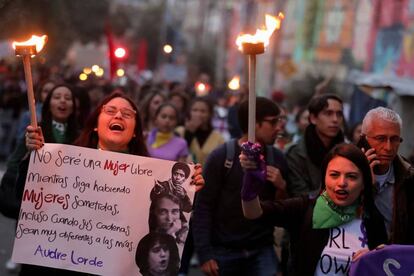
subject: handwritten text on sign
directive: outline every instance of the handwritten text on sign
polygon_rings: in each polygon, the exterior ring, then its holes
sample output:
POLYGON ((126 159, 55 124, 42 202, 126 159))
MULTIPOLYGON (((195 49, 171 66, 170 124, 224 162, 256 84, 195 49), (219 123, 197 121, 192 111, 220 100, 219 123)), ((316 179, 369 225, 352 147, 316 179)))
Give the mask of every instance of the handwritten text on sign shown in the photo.
MULTIPOLYGON (((13 256, 14 262, 40 265, 105 275, 139 275, 138 268, 135 262, 135 253, 139 240, 149 232, 148 220, 150 205, 150 193, 156 181, 170 179, 173 162, 118 153, 58 144, 46 144, 40 150, 32 152, 16 232, 13 256)), ((192 200, 195 191, 189 187, 190 177, 182 185, 192 200)), ((190 214, 185 212, 187 222, 190 214)), ((180 253, 183 245, 178 245, 180 253)))

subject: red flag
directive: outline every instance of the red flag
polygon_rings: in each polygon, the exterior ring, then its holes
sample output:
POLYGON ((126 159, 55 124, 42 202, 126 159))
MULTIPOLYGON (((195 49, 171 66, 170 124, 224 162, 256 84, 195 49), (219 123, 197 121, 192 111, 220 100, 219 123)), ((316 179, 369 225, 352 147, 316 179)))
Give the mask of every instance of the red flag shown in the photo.
POLYGON ((146 39, 145 38, 141 38, 138 44, 137 57, 137 62, 138 72, 139 72, 146 69, 147 67, 147 63, 148 47, 148 43, 146 39))
POLYGON ((110 78, 112 79, 114 78, 117 67, 117 62, 115 57, 114 56, 115 47, 113 41, 113 37, 110 25, 107 23, 105 27, 105 32, 107 40, 108 46, 108 56, 110 64, 110 78))

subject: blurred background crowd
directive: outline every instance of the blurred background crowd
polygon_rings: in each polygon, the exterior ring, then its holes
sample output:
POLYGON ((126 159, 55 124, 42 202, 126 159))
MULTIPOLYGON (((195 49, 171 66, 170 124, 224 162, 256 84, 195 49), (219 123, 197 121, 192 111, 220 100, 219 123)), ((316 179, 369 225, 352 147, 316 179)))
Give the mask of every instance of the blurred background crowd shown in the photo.
MULTIPOLYGON (((80 103, 79 115, 81 123, 104 95, 117 88, 127 93, 141 106, 145 97, 156 90, 167 99, 177 93, 185 104, 179 108, 183 117, 179 123, 183 125, 186 105, 195 96, 209 97, 215 105, 214 126, 223 131, 225 138, 231 137, 228 133, 227 111, 247 91, 247 59, 235 47, 235 39, 239 33, 253 33, 256 28, 263 26, 265 13, 276 15, 280 11, 286 14, 281 29, 273 35, 265 54, 259 56, 257 68, 257 94, 271 98, 284 108, 287 119, 286 131, 280 144, 290 143, 298 130, 295 117, 313 95, 323 91, 339 94, 346 102, 345 115, 348 123, 343 128, 351 129, 360 121, 367 110, 379 105, 393 107, 403 116, 403 137, 407 142, 400 148, 405 155, 410 155, 414 144, 411 120, 404 120, 413 116, 414 91, 412 55, 412 31, 409 27, 414 17, 414 1, 317 1, 267 1, 237 0, 227 1, 171 0, 61 1, 38 1, 6 0, 0 2, 0 14, 3 28, 0 32, 0 139, 2 143, 0 158, 4 160, 12 149, 19 131, 18 123, 22 113, 27 107, 25 83, 21 60, 14 55, 10 42, 26 40, 32 34, 48 34, 49 40, 44 50, 32 60, 34 83, 39 94, 45 81, 67 82, 76 87, 76 94, 80 103)), ((38 94, 38 104, 43 100, 38 94)))
MULTIPOLYGON (((239 33, 252 33, 264 24, 264 14, 285 13, 281 29, 273 34, 265 53, 257 57, 257 94, 271 99, 283 109, 282 126, 274 145, 283 151, 299 140, 309 122, 306 106, 310 98, 316 94, 333 93, 343 97, 345 121, 342 127, 349 141, 354 143, 360 132, 360 122, 369 109, 379 106, 387 106, 397 111, 403 119, 401 154, 414 159, 414 64, 414 0, 277 0, 110 0, 0 0, 0 109, 0 163, 4 163, 11 154, 21 138, 28 123, 26 85, 21 59, 15 56, 11 47, 12 41, 24 41, 34 34, 47 34, 49 39, 44 49, 31 61, 37 109, 39 117, 42 104, 51 88, 57 84, 64 83, 72 87, 76 103, 76 120, 80 130, 90 113, 105 96, 116 90, 122 91, 131 97, 139 108, 147 135, 156 127, 157 108, 164 103, 171 103, 176 110, 176 125, 172 126, 187 142, 193 160, 203 163, 191 148, 192 137, 179 132, 180 126, 186 130, 213 129, 221 134, 222 142, 241 135, 237 122, 237 105, 248 93, 248 73, 247 58, 236 48, 235 41, 239 33)), ((204 133, 200 131, 195 135, 202 140, 204 133)))

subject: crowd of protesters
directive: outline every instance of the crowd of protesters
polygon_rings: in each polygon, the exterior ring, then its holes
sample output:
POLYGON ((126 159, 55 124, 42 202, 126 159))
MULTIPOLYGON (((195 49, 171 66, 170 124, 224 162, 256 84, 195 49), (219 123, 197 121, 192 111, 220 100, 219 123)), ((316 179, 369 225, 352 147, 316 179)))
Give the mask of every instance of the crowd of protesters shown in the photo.
MULTIPOLYGON (((182 162, 193 162, 203 169, 203 178, 200 174, 196 182, 203 188, 196 195, 183 255, 179 275, 187 275, 192 255, 198 255, 200 269, 207 275, 346 275, 349 270, 349 260, 360 257, 380 244, 403 244, 414 245, 414 169, 412 163, 398 154, 401 137, 402 120, 395 111, 383 107, 370 110, 362 121, 347 129, 344 114, 343 101, 339 95, 330 93, 315 94, 306 106, 295 106, 294 113, 281 104, 267 98, 258 97, 256 115, 256 140, 260 146, 242 144, 247 141, 247 105, 244 92, 233 93, 210 91, 213 96, 199 96, 194 86, 181 83, 135 83, 131 81, 122 86, 103 78, 82 81, 67 68, 37 67, 34 71, 36 110, 42 131, 30 127, 30 115, 27 110, 26 88, 22 70, 0 62, 0 160, 7 161, 7 170, 1 182, 14 182, 22 188, 25 172, 19 164, 30 150, 39 148, 45 142, 70 144, 182 162), (352 249, 343 250, 329 246, 334 234, 333 229, 339 229, 351 237, 352 249), (327 274, 325 254, 336 258, 343 271, 327 274), (282 238, 277 238, 284 254, 276 254, 274 247, 274 225, 286 228, 282 238), (128 130, 126 135, 116 137, 107 133, 117 128, 128 130), (121 119, 119 123, 110 124, 102 121, 117 117, 121 119), (362 246, 357 243, 361 234, 366 241, 362 246), (294 127, 290 134, 287 130, 287 124, 294 127)), ((21 275, 57 273, 55 270, 23 265, 21 275)), ((8 267, 14 269, 13 262, 8 262, 8 267)))

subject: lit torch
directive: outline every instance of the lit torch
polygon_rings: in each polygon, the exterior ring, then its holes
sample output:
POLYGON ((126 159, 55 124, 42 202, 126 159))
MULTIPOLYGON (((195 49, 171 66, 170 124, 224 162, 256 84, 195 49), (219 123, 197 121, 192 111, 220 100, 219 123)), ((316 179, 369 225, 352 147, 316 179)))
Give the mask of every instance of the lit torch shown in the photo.
POLYGON ((265 47, 268 46, 270 37, 275 30, 280 28, 281 22, 284 16, 281 12, 276 18, 267 14, 265 18, 266 22, 266 29, 257 29, 255 35, 246 34, 237 36, 236 43, 240 51, 244 54, 249 56, 249 98, 248 96, 249 105, 248 137, 248 142, 255 142, 255 132, 256 110, 256 93, 255 89, 256 77, 255 75, 256 71, 256 55, 261 54, 265 52, 265 47))
POLYGON ((31 69, 30 58, 34 56, 41 51, 47 40, 47 35, 39 36, 32 35, 31 39, 23 42, 13 42, 13 47, 15 51, 16 56, 21 56, 23 61, 26 82, 28 94, 27 93, 29 109, 31 116, 31 125, 37 129, 37 123, 35 105, 35 101, 33 89, 33 82, 32 78, 31 69))
POLYGON ((240 77, 236 75, 237 76, 235 76, 229 81, 228 86, 229 89, 235 91, 240 89, 240 77))

